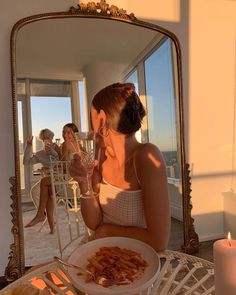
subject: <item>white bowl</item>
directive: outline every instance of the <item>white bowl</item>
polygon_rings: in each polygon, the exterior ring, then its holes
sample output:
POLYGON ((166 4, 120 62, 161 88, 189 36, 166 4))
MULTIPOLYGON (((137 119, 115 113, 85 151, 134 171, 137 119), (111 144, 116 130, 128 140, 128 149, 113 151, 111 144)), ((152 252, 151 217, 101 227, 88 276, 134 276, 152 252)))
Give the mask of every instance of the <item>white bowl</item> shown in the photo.
POLYGON ((88 261, 87 259, 94 255, 101 247, 108 246, 117 246, 135 251, 141 254, 142 258, 149 264, 140 278, 135 280, 131 283, 127 285, 116 285, 106 288, 97 284, 93 282, 85 283, 83 276, 78 276, 78 270, 71 268, 67 268, 73 285, 81 291, 88 293, 90 295, 107 295, 111 294, 120 295, 128 295, 136 294, 147 289, 154 283, 158 276, 160 269, 160 263, 158 255, 153 248, 146 244, 138 240, 129 238, 119 237, 111 237, 107 238, 103 238, 92 241, 85 244, 76 249, 69 258, 68 261, 69 262, 82 267, 86 268, 88 261))

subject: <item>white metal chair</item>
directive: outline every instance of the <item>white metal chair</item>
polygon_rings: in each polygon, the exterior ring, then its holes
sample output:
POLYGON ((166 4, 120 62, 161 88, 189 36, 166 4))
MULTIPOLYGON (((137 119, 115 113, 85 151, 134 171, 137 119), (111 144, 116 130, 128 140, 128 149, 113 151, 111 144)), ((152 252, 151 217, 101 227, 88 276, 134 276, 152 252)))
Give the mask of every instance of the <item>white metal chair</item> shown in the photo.
MULTIPOLYGON (((40 197, 40 187, 41 179, 39 180, 31 187, 30 192, 30 197, 36 209, 37 210, 38 210, 40 197)), ((45 219, 40 227, 38 231, 41 232, 42 229, 47 221, 47 217, 45 215, 45 219)))
POLYGON ((77 182, 73 180, 69 173, 69 169, 70 161, 51 161, 50 168, 50 173, 52 189, 52 195, 54 202, 54 213, 56 224, 56 231, 58 242, 59 250, 62 257, 62 255, 64 250, 76 240, 82 237, 87 233, 87 229, 83 221, 80 210, 80 204, 79 200, 80 196, 79 187, 77 182), (60 215, 64 214, 66 222, 63 223, 61 222, 62 218, 59 219, 59 213, 60 215), (65 232, 68 233, 67 237, 62 239, 62 230, 65 237, 65 232))
POLYGON ((157 280, 153 285, 149 294, 147 295, 201 295, 211 295, 215 294, 214 277, 214 267, 213 263, 203 259, 183 253, 175 251, 168 250, 159 255, 162 261, 162 265, 160 273, 157 280))

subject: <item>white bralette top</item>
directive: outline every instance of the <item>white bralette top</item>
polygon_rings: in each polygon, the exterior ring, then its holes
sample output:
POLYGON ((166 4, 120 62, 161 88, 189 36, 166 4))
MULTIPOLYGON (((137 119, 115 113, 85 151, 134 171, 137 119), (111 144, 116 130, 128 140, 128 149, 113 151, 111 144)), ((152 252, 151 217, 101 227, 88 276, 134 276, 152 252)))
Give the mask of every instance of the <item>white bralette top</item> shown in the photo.
POLYGON ((100 189, 99 198, 101 206, 103 213, 103 222, 125 226, 132 226, 137 227, 146 228, 146 223, 144 213, 142 193, 142 189, 130 191, 121 189, 115 186, 110 184, 104 180, 100 183, 100 189))

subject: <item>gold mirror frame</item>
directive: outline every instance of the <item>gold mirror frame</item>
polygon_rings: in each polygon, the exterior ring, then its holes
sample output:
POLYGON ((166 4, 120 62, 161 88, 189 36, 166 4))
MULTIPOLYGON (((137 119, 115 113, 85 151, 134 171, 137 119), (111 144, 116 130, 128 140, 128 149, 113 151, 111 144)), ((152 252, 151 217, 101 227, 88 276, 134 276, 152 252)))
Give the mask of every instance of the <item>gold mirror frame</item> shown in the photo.
POLYGON ((183 221, 184 243, 182 249, 185 253, 192 254, 198 251, 199 245, 199 240, 193 225, 194 221, 191 215, 192 206, 191 203, 191 182, 189 166, 186 162, 185 157, 184 130, 183 103, 182 66, 181 68, 181 53, 179 41, 173 33, 163 28, 156 25, 139 20, 132 13, 127 15, 126 11, 115 6, 107 4, 104 0, 99 3, 90 2, 86 4, 81 3, 76 7, 70 7, 69 11, 63 12, 57 12, 40 14, 27 17, 20 20, 14 25, 11 34, 11 73, 12 93, 13 115, 14 143, 15 175, 9 179, 11 185, 12 213, 12 232, 14 240, 10 247, 9 261, 5 271, 6 280, 10 282, 15 280, 22 276, 25 272, 24 265, 23 229, 22 220, 20 189, 20 161, 19 156, 18 133, 17 103, 16 90, 16 40, 17 32, 24 26, 30 23, 45 19, 72 18, 84 18, 107 19, 123 22, 160 32, 168 36, 173 42, 176 48, 177 60, 178 81, 179 111, 179 132, 181 163, 182 189, 183 207, 183 221))

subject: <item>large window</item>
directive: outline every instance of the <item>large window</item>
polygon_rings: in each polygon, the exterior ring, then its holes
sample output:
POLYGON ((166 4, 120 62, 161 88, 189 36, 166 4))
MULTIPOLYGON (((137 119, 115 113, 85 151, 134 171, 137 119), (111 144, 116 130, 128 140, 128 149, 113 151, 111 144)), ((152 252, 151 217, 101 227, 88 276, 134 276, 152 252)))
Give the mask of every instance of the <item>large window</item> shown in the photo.
MULTIPOLYGON (((172 43, 170 39, 164 39, 159 42, 157 47, 153 49, 149 55, 143 57, 135 67, 135 69, 126 77, 125 81, 134 83, 136 90, 145 106, 147 113, 147 119, 144 123, 142 129, 142 138, 144 142, 147 141, 157 145, 163 153, 166 162, 167 170, 167 174, 170 181, 178 180, 180 178, 178 152, 177 130, 176 121, 176 109, 175 86, 172 49, 172 43)), ((138 137, 141 138, 141 131, 138 137)))
POLYGON ((163 42, 144 62, 146 93, 148 116, 148 131, 149 141, 157 145, 162 152, 166 161, 168 177, 175 178, 179 178, 179 169, 177 156, 176 121, 174 88, 172 56, 171 42, 169 39, 163 42))
POLYGON ((71 105, 71 97, 51 97, 35 96, 31 96, 31 109, 32 135, 34 136, 35 140, 33 147, 33 151, 36 152, 42 148, 42 142, 38 139, 38 135, 41 129, 48 128, 54 132, 54 140, 58 139, 61 143, 63 141, 62 136, 62 127, 67 123, 72 122, 71 105))
POLYGON ((138 72, 136 68, 127 78, 126 81, 127 82, 133 83, 135 85, 135 89, 138 95, 139 95, 139 85, 138 76, 138 72))
POLYGON ((33 136, 33 143, 32 148, 33 152, 36 152, 42 148, 42 142, 38 137, 40 130, 46 128, 51 129, 54 133, 54 141, 61 142, 63 141, 62 136, 62 128, 65 124, 73 121, 72 108, 72 89, 70 81, 33 80, 28 79, 17 80, 18 108, 19 143, 20 159, 21 183, 23 202, 28 200, 28 195, 30 188, 34 182, 38 180, 39 176, 34 172, 41 167, 41 163, 33 166, 23 166, 23 161, 24 149, 26 145, 26 141, 28 137, 33 136))

